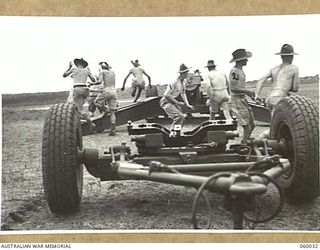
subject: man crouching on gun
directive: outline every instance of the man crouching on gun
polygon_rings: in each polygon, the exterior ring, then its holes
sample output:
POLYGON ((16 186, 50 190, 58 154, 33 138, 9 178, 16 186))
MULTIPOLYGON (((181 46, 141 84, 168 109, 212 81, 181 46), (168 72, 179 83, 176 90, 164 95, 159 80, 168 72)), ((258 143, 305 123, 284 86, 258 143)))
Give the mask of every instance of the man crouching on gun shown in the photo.
POLYGON ((171 131, 173 131, 176 125, 180 125, 182 129, 184 123, 185 117, 183 113, 181 108, 185 106, 193 111, 194 107, 190 105, 186 96, 186 89, 185 85, 187 76, 190 68, 186 67, 184 64, 180 64, 179 75, 176 81, 168 85, 165 91, 163 96, 160 101, 160 105, 171 119, 173 120, 171 127, 171 131), (181 94, 183 102, 179 102, 176 98, 181 94))

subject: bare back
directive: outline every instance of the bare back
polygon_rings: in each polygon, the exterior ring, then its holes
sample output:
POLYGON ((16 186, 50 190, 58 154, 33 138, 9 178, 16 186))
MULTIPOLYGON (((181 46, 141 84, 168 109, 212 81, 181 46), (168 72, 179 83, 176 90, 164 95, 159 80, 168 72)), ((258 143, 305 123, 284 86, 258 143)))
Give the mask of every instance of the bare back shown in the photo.
POLYGON ((86 83, 88 76, 91 74, 89 70, 85 68, 73 68, 71 72, 72 72, 72 75, 74 83, 86 83))
POLYGON ((133 74, 134 78, 138 81, 142 81, 143 79, 143 74, 144 70, 140 67, 135 67, 133 68, 132 68, 129 72, 133 74))
POLYGON ((100 71, 99 80, 101 77, 104 87, 105 88, 115 88, 115 75, 113 71, 104 69, 100 71))
POLYGON ((299 82, 299 75, 298 68, 295 66, 291 64, 282 64, 278 66, 277 66, 271 70, 272 85, 272 89, 270 95, 271 96, 285 96, 292 90, 293 86, 296 86, 299 82))

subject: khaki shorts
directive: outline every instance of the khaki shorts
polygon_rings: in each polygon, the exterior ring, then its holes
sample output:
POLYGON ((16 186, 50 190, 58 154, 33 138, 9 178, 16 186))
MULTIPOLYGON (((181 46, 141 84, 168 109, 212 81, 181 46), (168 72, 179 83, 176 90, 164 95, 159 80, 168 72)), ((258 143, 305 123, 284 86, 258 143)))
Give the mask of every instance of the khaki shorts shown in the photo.
POLYGON ((244 96, 231 96, 231 108, 233 112, 234 112, 238 119, 238 124, 242 126, 248 125, 253 129, 255 126, 254 121, 254 117, 253 112, 251 108, 248 104, 247 101, 244 96))
POLYGON ((89 89, 86 87, 77 87, 73 89, 73 97, 74 103, 77 108, 78 111, 83 118, 89 122, 90 122, 89 115, 88 113, 84 111, 84 107, 83 107, 85 99, 89 96, 89 89))
POLYGON ((133 79, 132 82, 132 88, 146 89, 145 88, 145 81, 143 80, 138 81, 137 79, 133 79))
POLYGON ((280 100, 281 100, 286 96, 269 96, 266 101, 267 103, 267 105, 270 111, 274 111, 273 110, 277 104, 278 104, 280 100))
POLYGON ((83 109, 84 100, 89 96, 89 89, 86 87, 77 87, 73 89, 73 95, 74 103, 78 109, 80 111, 84 110, 83 109))
POLYGON ((114 111, 117 110, 117 95, 115 91, 113 92, 107 92, 103 91, 103 92, 99 94, 96 98, 94 102, 98 107, 100 106, 104 106, 105 103, 107 103, 109 109, 114 111))
POLYGON ((179 106, 169 102, 163 97, 160 101, 160 107, 165 111, 169 118, 170 118, 174 121, 173 122, 171 126, 171 129, 173 129, 175 125, 179 125, 183 126, 183 125, 185 118, 183 113, 180 107, 179 106))
POLYGON ((230 97, 229 96, 225 91, 221 92, 220 91, 218 92, 213 92, 211 93, 210 104, 210 112, 214 112, 215 113, 219 112, 220 108, 224 110, 229 110, 229 101, 230 97))
POLYGON ((94 103, 95 100, 97 96, 101 93, 103 92, 100 90, 96 90, 90 89, 90 91, 88 99, 88 105, 89 103, 88 110, 91 112, 95 112, 96 108, 95 104, 94 103))

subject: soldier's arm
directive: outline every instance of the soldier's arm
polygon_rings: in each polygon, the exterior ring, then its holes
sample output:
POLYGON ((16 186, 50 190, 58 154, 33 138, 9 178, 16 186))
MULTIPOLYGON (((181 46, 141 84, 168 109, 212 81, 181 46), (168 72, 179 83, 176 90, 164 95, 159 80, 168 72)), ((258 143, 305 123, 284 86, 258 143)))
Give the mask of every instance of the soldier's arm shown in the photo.
POLYGON ((92 85, 98 85, 102 83, 103 75, 102 77, 102 72, 100 72, 99 75, 96 80, 92 85))
POLYGON ((183 106, 185 104, 182 102, 180 102, 174 98, 171 94, 171 91, 176 87, 174 82, 173 84, 169 84, 166 89, 164 93, 164 97, 165 97, 167 101, 173 104, 175 104, 179 106, 183 106))
POLYGON ((232 75, 231 74, 230 81, 230 88, 231 92, 253 96, 255 95, 254 91, 249 90, 239 87, 238 80, 236 76, 232 75))
POLYGON ((259 79, 257 83, 256 90, 255 95, 256 93, 256 98, 260 98, 261 92, 263 85, 263 84, 267 79, 271 77, 271 71, 269 71, 266 75, 259 79))
POLYGON ((290 91, 295 92, 297 92, 299 88, 300 79, 299 78, 299 72, 298 68, 297 68, 294 74, 292 86, 290 91))
POLYGON ((63 77, 67 77, 68 76, 72 73, 72 68, 73 70, 72 66, 72 62, 69 63, 69 68, 63 73, 63 77))
POLYGON ((120 89, 123 90, 125 89, 125 85, 128 78, 132 73, 133 72, 129 72, 127 76, 125 77, 122 88, 120 89))
POLYGON ((205 80, 207 94, 208 98, 211 98, 211 88, 212 90, 210 78, 208 75, 205 80))
POLYGON ((186 85, 184 84, 181 94, 181 96, 183 100, 183 101, 188 108, 192 109, 194 108, 191 104, 190 106, 188 99, 186 95, 186 85))
POLYGON ((89 68, 87 68, 88 72, 88 75, 91 81, 94 82, 96 81, 95 77, 94 77, 89 68))
POLYGON ((206 89, 206 90, 208 98, 211 98, 211 86, 210 85, 208 86, 207 84, 206 89))
POLYGON ((228 77, 225 75, 226 85, 227 91, 230 96, 230 85, 228 77))
POLYGON ((150 86, 151 84, 151 78, 143 69, 143 74, 147 76, 149 83, 150 86))

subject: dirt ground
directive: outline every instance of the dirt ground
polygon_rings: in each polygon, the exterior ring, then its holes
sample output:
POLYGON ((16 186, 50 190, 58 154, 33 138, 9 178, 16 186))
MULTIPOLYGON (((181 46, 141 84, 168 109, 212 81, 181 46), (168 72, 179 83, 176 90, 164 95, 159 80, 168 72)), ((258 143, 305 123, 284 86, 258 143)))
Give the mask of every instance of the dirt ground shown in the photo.
MULTIPOLYGON (((41 145, 44 111, 24 111, 18 108, 3 109, 2 152, 2 197, 1 230, 112 230, 167 229, 183 229, 192 230, 191 215, 191 207, 196 190, 192 188, 145 181, 116 181, 100 182, 85 171, 83 196, 79 213, 67 216, 58 216, 51 213, 47 206, 43 193, 41 166, 41 145)), ((320 197, 311 204, 304 204, 297 206, 290 205, 285 203, 283 209, 278 216, 269 222, 256 225, 255 230, 283 230, 320 231, 320 197)), ((107 133, 91 135, 84 137, 84 147, 104 147, 108 145, 118 145, 122 142, 127 142, 131 141, 126 132, 126 128, 123 126, 118 128, 118 135, 110 138, 107 133)), ((221 207, 223 203, 223 197, 216 194, 208 194, 213 208, 213 224, 212 229, 218 230, 231 230, 233 224, 229 213, 225 212, 221 207)), ((253 136, 260 134, 267 127, 263 126, 256 126, 253 136)))

